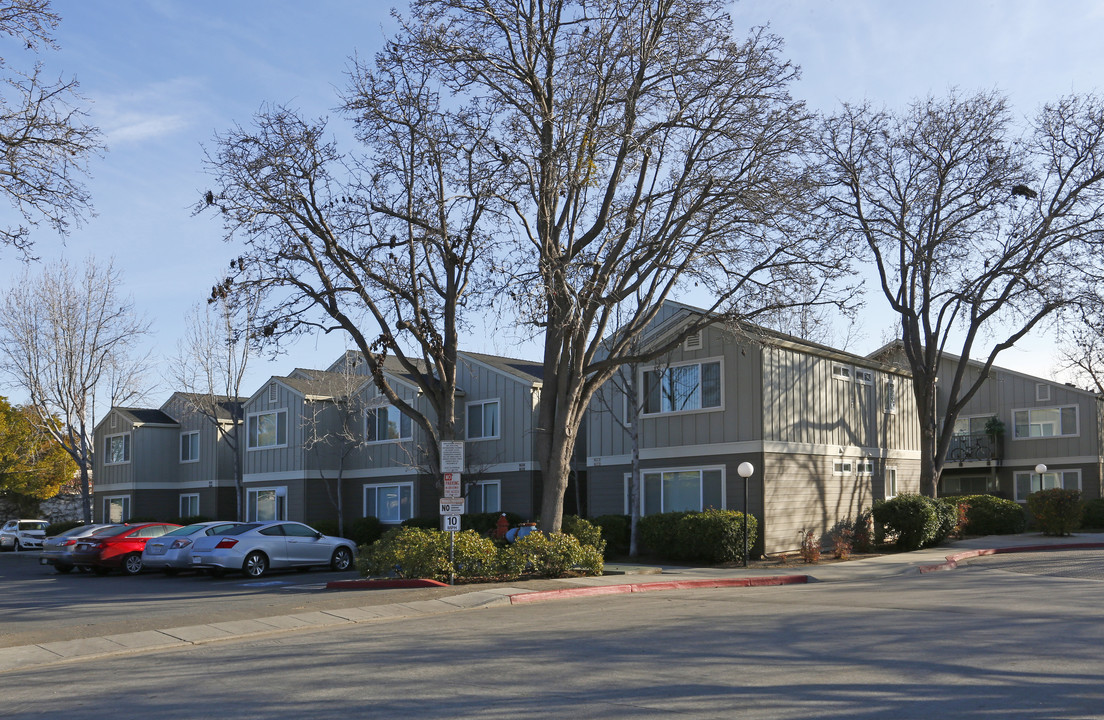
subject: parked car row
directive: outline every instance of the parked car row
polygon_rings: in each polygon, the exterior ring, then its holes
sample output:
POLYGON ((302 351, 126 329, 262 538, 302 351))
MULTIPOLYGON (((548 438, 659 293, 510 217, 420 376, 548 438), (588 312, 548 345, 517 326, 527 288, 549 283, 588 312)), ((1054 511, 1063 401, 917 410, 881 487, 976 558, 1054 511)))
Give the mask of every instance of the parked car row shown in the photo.
POLYGON ((117 569, 127 575, 137 575, 145 569, 157 570, 172 575, 184 570, 203 571, 216 576, 238 570, 251 579, 261 577, 269 570, 326 566, 338 571, 349 570, 355 556, 355 544, 349 539, 327 536, 302 523, 283 521, 245 523, 224 521, 197 523, 185 526, 169 523, 149 523, 82 526, 45 540, 40 563, 53 566, 58 573, 70 573, 73 569, 105 575, 117 569))

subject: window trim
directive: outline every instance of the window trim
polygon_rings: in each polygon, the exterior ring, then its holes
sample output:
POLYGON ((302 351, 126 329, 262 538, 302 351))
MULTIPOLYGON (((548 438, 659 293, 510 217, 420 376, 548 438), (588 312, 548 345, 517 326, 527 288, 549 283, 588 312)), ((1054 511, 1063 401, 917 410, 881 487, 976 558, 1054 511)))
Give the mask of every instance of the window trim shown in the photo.
POLYGON ((277 517, 272 521, 284 522, 288 521, 287 514, 287 500, 288 490, 287 486, 266 486, 262 487, 252 487, 246 488, 246 505, 245 509, 247 522, 268 522, 257 520, 255 512, 250 518, 250 508, 258 503, 250 503, 250 496, 265 492, 271 491, 275 492, 276 504, 275 513, 277 517), (280 498, 283 498, 283 503, 280 502, 280 498))
MULTIPOLYGON (((1024 475, 1035 476, 1040 474, 1031 469, 1013 472, 1013 498, 1015 502, 1022 503, 1026 503, 1027 497, 1020 497, 1019 490, 1019 478, 1024 475)), ((1048 467, 1047 472, 1043 473, 1042 476, 1051 475, 1060 475, 1064 476, 1065 473, 1075 473, 1077 477, 1078 490, 1083 492, 1083 474, 1080 468, 1052 468, 1048 467)), ((1059 477, 1060 481, 1058 487, 1065 488, 1064 477, 1059 477)), ((1028 496, 1039 490, 1030 490, 1030 477, 1029 480, 1029 489, 1028 496)), ((1040 483, 1040 489, 1049 489, 1043 487, 1042 480, 1040 483)))
POLYGON ((411 481, 402 481, 398 482, 368 483, 362 484, 362 517, 376 517, 383 525, 397 526, 406 520, 415 516, 416 499, 415 492, 415 483, 411 481), (375 514, 378 509, 378 489, 383 488, 400 488, 400 503, 401 501, 401 487, 409 488, 411 500, 409 510, 410 518, 401 517, 397 520, 386 520, 375 514), (376 506, 369 511, 367 499, 369 489, 377 491, 377 497, 376 506))
MULTIPOLYGON (((501 439, 503 418, 502 405, 499 397, 472 401, 465 403, 464 421, 465 427, 465 439, 469 441, 473 441, 496 440, 501 439), (496 430, 496 434, 473 437, 471 436, 470 409, 473 406, 485 406, 491 404, 497 405, 498 413, 496 430)), ((485 427, 485 416, 481 412, 481 425, 485 427)))
POLYGON ((119 522, 128 522, 131 516, 131 507, 132 503, 130 493, 123 495, 104 496, 102 499, 102 514, 101 518, 102 522, 107 523, 112 522, 108 510, 111 501, 119 500, 123 501, 124 506, 121 520, 119 522))
POLYGON ((125 432, 107 435, 103 438, 105 443, 104 450, 104 466, 115 466, 128 464, 131 462, 132 444, 131 432, 125 432), (111 441, 116 438, 123 438, 124 446, 124 459, 120 461, 112 461, 110 447, 111 441))
POLYGON ((366 409, 364 413, 363 422, 363 431, 366 444, 378 445, 379 444, 408 442, 413 440, 413 420, 405 415, 397 408, 394 405, 389 404, 366 409), (381 410, 393 411, 399 415, 398 425, 399 429, 399 436, 395 438, 371 439, 368 436, 368 417, 369 413, 377 413, 375 429, 378 437, 379 424, 378 413, 381 410), (409 424, 410 435, 402 436, 402 426, 404 417, 409 424))
MULTIPOLYGON (((725 365, 723 356, 713 357, 639 368, 636 388, 641 400, 639 418, 667 417, 710 412, 722 412, 725 408, 725 365), (697 366, 699 375, 697 390, 700 403, 701 389, 702 366, 716 364, 718 368, 718 388, 719 404, 715 406, 700 406, 692 409, 648 412, 646 374, 658 372, 662 374, 676 368, 697 366)), ((660 404, 662 407, 662 396, 660 404)))
POLYGON ((832 472, 833 476, 850 476, 855 475, 855 462, 852 460, 833 460, 833 468, 832 472))
POLYGON ((250 413, 246 417, 246 441, 247 451, 267 450, 284 448, 288 447, 288 437, 290 430, 288 426, 287 416, 288 412, 286 408, 281 408, 250 413), (258 417, 266 415, 280 415, 281 413, 285 416, 284 422, 285 432, 284 442, 279 444, 279 421, 277 421, 277 443, 272 445, 252 445, 252 435, 251 428, 258 417))
POLYGON ((856 475, 862 477, 873 476, 875 471, 875 462, 871 459, 864 459, 856 462, 854 465, 856 475))
POLYGON ((853 370, 855 383, 859 385, 872 386, 874 385, 875 377, 874 371, 866 368, 861 368, 856 366, 853 370))
POLYGON ((181 493, 179 496, 178 507, 179 513, 179 517, 184 518, 194 517, 200 515, 200 493, 181 493), (185 499, 191 499, 195 499, 196 512, 190 514, 185 512, 184 505, 185 499))
POLYGON ((200 459, 200 431, 182 431, 180 434, 180 449, 179 462, 183 464, 199 463, 200 459), (194 457, 187 459, 184 458, 184 438, 194 436, 195 443, 194 446, 194 457))
POLYGON ((854 379, 854 368, 850 365, 832 361, 831 372, 833 379, 843 382, 852 382, 854 379))
POLYGON ((884 471, 883 476, 883 493, 884 499, 890 499, 899 495, 898 474, 898 470, 897 466, 887 466, 884 471), (892 474, 892 493, 890 493, 890 477, 892 474))
POLYGON ((1013 441, 1058 439, 1056 438, 1073 438, 1080 437, 1080 406, 1076 404, 1067 404, 1063 405, 1035 407, 1031 408, 1016 408, 1011 411, 1012 431, 1011 436, 1013 441), (1057 410, 1059 414, 1058 423, 1059 434, 1034 436, 1030 436, 1031 413, 1044 410, 1057 410), (1061 411, 1067 408, 1073 408, 1075 412, 1075 432, 1068 434, 1061 434, 1061 411), (1027 425, 1029 429, 1027 436, 1017 436, 1016 431, 1016 415, 1021 412, 1029 413, 1027 425))
MULTIPOLYGON (((467 497, 470 498, 474 489, 479 495, 479 502, 480 512, 501 512, 502 504, 502 483, 500 479, 477 480, 468 486, 468 490, 467 497), (484 489, 489 486, 496 486, 498 489, 498 508, 491 510, 486 508, 484 489)), ((465 512, 471 512, 470 508, 465 512)))
MULTIPOLYGON (((699 503, 704 511, 704 501, 702 485, 703 473, 711 471, 720 471, 720 479, 721 509, 728 509, 727 486, 727 466, 721 465, 709 465, 674 467, 650 468, 640 468, 641 475, 640 492, 637 500, 639 504, 641 517, 646 516, 646 476, 650 474, 660 474, 662 484, 662 475, 668 473, 699 472, 699 503)), ((624 473, 623 486, 623 505, 626 514, 632 513, 629 504, 629 489, 632 476, 632 472, 624 473)), ((658 512, 668 512, 664 508, 658 512)), ((661 507, 662 505, 662 491, 661 493, 661 507)))

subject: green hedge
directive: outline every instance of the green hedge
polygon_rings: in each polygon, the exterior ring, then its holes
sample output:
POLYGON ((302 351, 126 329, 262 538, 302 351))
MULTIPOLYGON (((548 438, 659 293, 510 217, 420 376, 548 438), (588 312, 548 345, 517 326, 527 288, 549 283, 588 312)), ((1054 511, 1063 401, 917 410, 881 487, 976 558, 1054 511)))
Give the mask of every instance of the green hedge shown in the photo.
POLYGON ((966 534, 979 536, 990 535, 1015 534, 1023 532, 1026 527, 1026 517, 1023 507, 1014 501, 990 495, 971 495, 969 496, 959 496, 952 499, 956 504, 964 503, 968 506, 966 512, 966 524, 962 531, 966 534))
POLYGON ((1083 502, 1082 527, 1088 528, 1099 529, 1104 528, 1104 499, 1094 499, 1083 502))
POLYGON ((603 558, 597 548, 580 544, 576 538, 562 533, 547 534, 535 532, 512 544, 501 548, 492 540, 472 530, 456 532, 453 562, 449 564, 449 533, 408 526, 391 530, 375 543, 362 549, 357 561, 358 570, 366 577, 430 578, 443 582, 449 580, 450 568, 458 581, 494 580, 512 580, 524 575, 543 577, 558 577, 571 574, 601 575, 603 558))
POLYGON ((904 493, 887 500, 876 502, 872 509, 874 521, 882 528, 896 534, 896 545, 903 550, 913 550, 936 544, 946 536, 946 512, 940 507, 953 509, 947 504, 925 496, 904 493))
MULTIPOLYGON (((742 562, 744 557, 743 514, 737 511, 711 509, 701 512, 676 512, 656 514, 642 517, 639 522, 640 541, 654 556, 674 560, 701 560, 713 563, 742 562)), ((754 546, 758 528, 757 519, 750 514, 747 519, 749 549, 754 546)))
POLYGON ((1080 491, 1056 488, 1031 493, 1027 498, 1027 506, 1033 517, 1034 524, 1044 535, 1068 535, 1080 527, 1083 510, 1080 501, 1080 491))
POLYGON ((630 550, 631 532, 631 515, 609 514, 593 518, 594 523, 600 526, 602 538, 605 543, 605 557, 618 556, 627 556, 630 550))
POLYGON ((585 519, 574 515, 565 515, 562 519, 561 529, 563 533, 570 535, 576 538, 581 545, 589 546, 595 548, 599 553, 604 555, 606 543, 600 526, 585 519))

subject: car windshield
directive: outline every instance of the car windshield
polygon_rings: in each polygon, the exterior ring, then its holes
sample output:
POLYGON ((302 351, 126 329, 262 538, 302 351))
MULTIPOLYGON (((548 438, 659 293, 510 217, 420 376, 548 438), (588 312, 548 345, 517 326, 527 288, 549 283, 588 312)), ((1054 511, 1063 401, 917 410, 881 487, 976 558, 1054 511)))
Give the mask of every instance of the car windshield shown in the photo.
POLYGON ((18 530, 45 530, 48 525, 48 523, 44 521, 21 521, 18 526, 18 530))

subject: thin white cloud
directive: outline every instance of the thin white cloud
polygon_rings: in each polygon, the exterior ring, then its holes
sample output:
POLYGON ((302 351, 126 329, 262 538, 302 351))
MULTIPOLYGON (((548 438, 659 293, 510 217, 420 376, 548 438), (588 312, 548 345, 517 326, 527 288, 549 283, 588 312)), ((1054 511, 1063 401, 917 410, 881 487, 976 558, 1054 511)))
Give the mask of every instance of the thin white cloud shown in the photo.
POLYGON ((156 140, 178 134, 205 114, 204 104, 200 99, 200 83, 188 78, 177 78, 114 94, 96 96, 92 111, 94 121, 104 133, 108 147, 114 148, 156 140))

